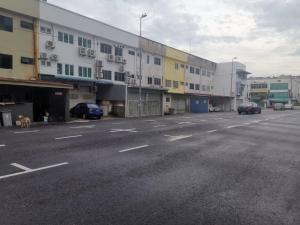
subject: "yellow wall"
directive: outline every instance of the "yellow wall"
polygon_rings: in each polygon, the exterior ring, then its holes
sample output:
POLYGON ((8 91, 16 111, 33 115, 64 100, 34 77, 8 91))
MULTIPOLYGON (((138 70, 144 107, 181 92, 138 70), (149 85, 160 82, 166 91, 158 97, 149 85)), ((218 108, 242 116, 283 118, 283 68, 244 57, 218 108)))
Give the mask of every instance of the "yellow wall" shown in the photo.
MULTIPOLYGON (((13 69, 0 69, 0 77, 12 78, 21 79, 29 79, 33 77, 37 77, 37 73, 35 65, 31 65, 21 64, 21 56, 35 59, 34 50, 34 31, 26 29, 20 27, 20 21, 22 20, 30 22, 34 22, 34 19, 29 17, 20 15, 6 10, 0 9, 0 15, 7 16, 13 18, 13 32, 9 32, 0 30, 0 53, 4 54, 13 55, 13 69)), ((6 1, 1 0, 1 6, 4 3, 12 0, 6 1)))
POLYGON ((21 14, 31 16, 37 18, 39 17, 39 1, 37 0, 1 0, 0 3, 0 8, 6 9, 11 11, 20 13, 21 14))
POLYGON ((168 93, 173 93, 184 94, 185 90, 185 68, 187 61, 187 54, 178 50, 172 48, 166 47, 166 56, 164 66, 164 86, 166 89, 165 81, 167 80, 171 80, 172 82, 172 88, 169 89, 168 93), (173 81, 177 81, 179 85, 177 89, 173 88, 173 81), (178 65, 178 70, 175 69, 175 64, 177 63, 178 65), (182 69, 181 64, 185 65, 182 69))

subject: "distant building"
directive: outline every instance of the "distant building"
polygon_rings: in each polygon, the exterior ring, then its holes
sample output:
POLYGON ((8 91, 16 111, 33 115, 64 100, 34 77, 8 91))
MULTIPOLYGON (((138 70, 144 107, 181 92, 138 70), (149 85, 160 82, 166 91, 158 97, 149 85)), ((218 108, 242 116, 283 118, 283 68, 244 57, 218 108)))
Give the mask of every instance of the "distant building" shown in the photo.
POLYGON ((249 101, 255 102, 259 104, 260 106, 265 107, 271 107, 276 103, 282 103, 286 104, 287 103, 292 104, 300 102, 300 77, 294 76, 283 76, 285 75, 277 77, 257 77, 249 78, 247 82, 247 87, 248 97, 249 101))

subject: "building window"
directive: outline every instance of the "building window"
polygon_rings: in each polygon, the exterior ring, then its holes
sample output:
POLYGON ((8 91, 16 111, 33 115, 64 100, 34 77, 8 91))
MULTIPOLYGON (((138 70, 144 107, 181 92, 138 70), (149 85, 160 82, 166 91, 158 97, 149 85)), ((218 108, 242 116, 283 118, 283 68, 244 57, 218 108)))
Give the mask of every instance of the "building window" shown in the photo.
POLYGON ((206 70, 204 69, 202 69, 202 76, 206 76, 206 70))
POLYGON ((214 86, 211 86, 211 90, 215 89, 214 88, 214 86))
POLYGON ((206 91, 206 86, 204 85, 202 85, 202 91, 206 91))
POLYGON ((255 84, 251 84, 251 89, 267 89, 268 87, 267 83, 259 83, 255 84))
POLYGON ((67 43, 69 42, 69 35, 66 33, 64 33, 64 42, 67 43))
POLYGON ((157 65, 161 65, 161 59, 156 57, 154 59, 154 64, 157 65))
POLYGON ((159 85, 160 87, 161 83, 161 79, 159 78, 154 78, 154 85, 159 85))
POLYGON ((148 84, 152 84, 152 77, 148 77, 148 84))
POLYGON ((105 44, 101 43, 100 45, 100 49, 102 53, 112 54, 112 46, 110 45, 105 44))
POLYGON ((270 85, 270 89, 273 90, 288 90, 288 83, 271 83, 270 85))
POLYGON ((125 79, 125 74, 124 73, 116 72, 115 73, 115 81, 123 81, 124 83, 125 79))
POLYGON ((102 71, 103 75, 103 79, 108 80, 112 80, 112 72, 110 71, 104 70, 102 71))
POLYGON ((175 70, 178 70, 179 68, 179 64, 177 63, 175 63, 175 70))
POLYGON ((194 84, 192 83, 190 83, 190 89, 193 90, 194 90, 194 84))
POLYGON ((74 43, 74 36, 70 34, 69 37, 69 43, 72 44, 74 43))
POLYGON ((0 15, 0 30, 11 32, 13 32, 13 20, 12 18, 0 15))
POLYGON ((21 63, 24 64, 33 65, 34 63, 34 59, 32 58, 25 57, 21 57, 21 63))
POLYGON ((165 86, 169 88, 173 87, 172 86, 172 81, 170 80, 165 80, 165 86))
POLYGON ((190 73, 193 73, 193 75, 195 71, 194 67, 191 66, 190 69, 190 73))
POLYGON ((115 56, 123 56, 123 49, 120 47, 115 47, 115 56))
POLYGON ((166 100, 167 103, 171 102, 171 101, 170 97, 167 97, 166 100))
POLYGON ((51 67, 51 62, 49 61, 46 62, 47 67, 51 67))
POLYGON ((88 39, 82 37, 78 37, 78 46, 87 48, 91 48, 91 41, 92 40, 88 39))
POLYGON ((179 87, 179 82, 177 81, 173 81, 173 88, 178 89, 179 87))
POLYGON ((70 71, 69 70, 69 65, 67 64, 65 64, 65 75, 69 75, 70 71))
POLYGON ((195 90, 200 90, 200 85, 198 84, 195 85, 195 90))
POLYGON ((5 69, 12 69, 13 67, 13 57, 12 55, 0 54, 0 68, 5 69))
POLYGON ((207 91, 210 92, 210 86, 207 86, 207 91))
POLYGON ((44 60, 42 60, 41 63, 42 66, 46 66, 46 61, 44 60))
POLYGON ((83 77, 83 67, 79 66, 78 69, 78 73, 79 77, 83 77))
POLYGON ((198 68, 197 67, 195 73, 198 75, 200 75, 200 69, 198 68))
POLYGON ((51 28, 46 27, 42 26, 40 28, 40 32, 42 33, 51 34, 51 28))
POLYGON ((72 34, 64 33, 59 31, 58 34, 58 41, 66 43, 73 44, 74 42, 74 36, 72 34))
POLYGON ((63 39, 63 33, 62 32, 58 32, 58 41, 61 41, 62 43, 63 39))
POLYGON ((147 64, 151 63, 150 62, 150 57, 151 56, 147 55, 147 64))
POLYGON ((184 86, 185 83, 184 82, 180 82, 180 85, 183 86, 184 86))
POLYGON ((131 55, 133 55, 134 57, 135 53, 135 52, 131 50, 128 50, 128 54, 131 55))
POLYGON ((74 76, 74 65, 70 65, 70 76, 74 76))
POLYGON ((62 64, 61 63, 57 63, 57 74, 61 75, 62 73, 62 64))
POLYGON ((207 77, 210 77, 211 76, 211 72, 207 71, 207 77))
POLYGON ((33 30, 33 23, 25 21, 21 21, 20 24, 21 27, 26 29, 33 30))

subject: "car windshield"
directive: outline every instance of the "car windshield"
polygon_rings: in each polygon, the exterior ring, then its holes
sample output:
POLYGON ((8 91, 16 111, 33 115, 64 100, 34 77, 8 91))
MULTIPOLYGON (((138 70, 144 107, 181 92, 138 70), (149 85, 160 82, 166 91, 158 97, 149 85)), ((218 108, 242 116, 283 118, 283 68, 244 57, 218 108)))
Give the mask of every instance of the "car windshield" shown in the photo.
POLYGON ((98 109, 99 107, 95 104, 87 104, 87 107, 90 108, 98 109))
POLYGON ((243 107, 250 107, 251 105, 251 103, 244 103, 239 106, 243 107))

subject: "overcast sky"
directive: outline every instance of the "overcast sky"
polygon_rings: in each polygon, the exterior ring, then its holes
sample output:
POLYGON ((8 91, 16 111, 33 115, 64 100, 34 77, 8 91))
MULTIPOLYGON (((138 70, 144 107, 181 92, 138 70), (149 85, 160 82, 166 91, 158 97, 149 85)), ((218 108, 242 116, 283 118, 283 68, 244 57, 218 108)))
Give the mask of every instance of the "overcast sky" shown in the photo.
POLYGON ((145 11, 149 16, 143 21, 143 36, 148 38, 191 53, 216 62, 230 61, 235 55, 239 61, 246 64, 248 70, 256 76, 263 76, 285 74, 300 75, 300 0, 294 0, 83 0, 47 0, 49 2, 120 28, 136 34, 139 34, 139 16, 145 11))

